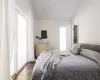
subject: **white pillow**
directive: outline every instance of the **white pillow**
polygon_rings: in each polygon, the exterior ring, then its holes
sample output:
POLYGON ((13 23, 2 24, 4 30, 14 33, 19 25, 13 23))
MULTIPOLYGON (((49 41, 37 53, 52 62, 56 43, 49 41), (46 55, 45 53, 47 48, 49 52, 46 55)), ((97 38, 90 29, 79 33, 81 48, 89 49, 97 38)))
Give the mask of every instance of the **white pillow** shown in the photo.
POLYGON ((72 53, 73 53, 78 44, 74 44, 70 50, 68 50, 72 53))
POLYGON ((77 45, 73 52, 73 54, 78 55, 80 54, 81 49, 80 45, 77 45))
POLYGON ((74 44, 73 46, 69 51, 75 55, 78 55, 80 53, 81 49, 80 44, 74 44))
POLYGON ((88 58, 93 60, 99 64, 100 67, 100 53, 92 50, 86 49, 82 49, 80 53, 80 55, 82 55, 88 58))

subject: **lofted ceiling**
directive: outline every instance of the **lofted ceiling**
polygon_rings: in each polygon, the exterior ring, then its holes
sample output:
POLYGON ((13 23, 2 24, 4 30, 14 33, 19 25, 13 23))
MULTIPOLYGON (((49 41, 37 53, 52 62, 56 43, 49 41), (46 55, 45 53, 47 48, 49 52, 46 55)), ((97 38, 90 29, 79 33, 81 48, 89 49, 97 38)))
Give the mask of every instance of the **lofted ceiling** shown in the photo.
POLYGON ((80 6, 81 2, 81 0, 33 0, 33 7, 35 16, 37 20, 72 20, 72 19, 80 6))

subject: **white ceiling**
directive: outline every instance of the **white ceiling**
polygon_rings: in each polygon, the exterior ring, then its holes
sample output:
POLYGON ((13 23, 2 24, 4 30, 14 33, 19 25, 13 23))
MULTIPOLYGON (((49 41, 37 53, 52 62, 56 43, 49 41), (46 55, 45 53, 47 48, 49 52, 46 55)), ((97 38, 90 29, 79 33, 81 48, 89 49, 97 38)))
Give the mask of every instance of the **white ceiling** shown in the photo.
POLYGON ((81 2, 81 0, 33 0, 33 7, 35 15, 37 20, 72 20, 72 19, 80 6, 81 2))

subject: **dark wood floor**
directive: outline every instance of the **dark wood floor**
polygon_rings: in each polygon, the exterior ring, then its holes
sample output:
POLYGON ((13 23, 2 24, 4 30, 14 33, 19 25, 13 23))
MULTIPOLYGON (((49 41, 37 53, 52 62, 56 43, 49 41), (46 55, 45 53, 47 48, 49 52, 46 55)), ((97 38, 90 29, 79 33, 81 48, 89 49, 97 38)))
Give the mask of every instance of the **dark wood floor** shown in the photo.
POLYGON ((31 75, 33 70, 34 64, 35 63, 29 63, 22 71, 15 80, 31 80, 31 75))

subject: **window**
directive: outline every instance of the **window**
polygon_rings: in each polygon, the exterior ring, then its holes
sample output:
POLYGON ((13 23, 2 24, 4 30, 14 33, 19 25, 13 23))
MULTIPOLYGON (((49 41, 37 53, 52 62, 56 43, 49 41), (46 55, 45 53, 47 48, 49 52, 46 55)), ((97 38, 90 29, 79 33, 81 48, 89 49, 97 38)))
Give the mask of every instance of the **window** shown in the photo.
POLYGON ((25 59, 27 58, 26 53, 26 20, 22 15, 18 13, 18 70, 25 64, 27 60, 25 59))
POLYGON ((16 24, 15 27, 15 34, 14 39, 13 50, 11 62, 10 71, 10 75, 14 74, 15 73, 22 68, 22 67, 27 61, 26 46, 26 34, 27 20, 25 17, 16 10, 15 19, 16 22, 14 23, 16 24))
POLYGON ((11 62, 10 71, 10 75, 14 74, 15 72, 15 56, 14 47, 13 45, 13 50, 11 62))

